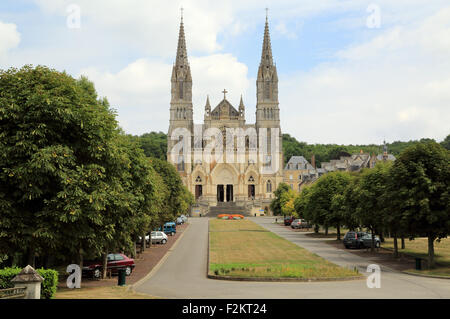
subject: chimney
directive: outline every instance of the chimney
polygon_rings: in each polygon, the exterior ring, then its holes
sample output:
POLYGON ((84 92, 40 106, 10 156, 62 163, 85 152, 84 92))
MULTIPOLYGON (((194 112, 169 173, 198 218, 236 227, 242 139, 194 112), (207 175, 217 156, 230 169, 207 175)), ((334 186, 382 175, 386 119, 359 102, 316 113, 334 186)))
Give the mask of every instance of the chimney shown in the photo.
POLYGON ((311 164, 314 168, 315 170, 316 166, 315 159, 315 154, 313 154, 311 158, 311 164))

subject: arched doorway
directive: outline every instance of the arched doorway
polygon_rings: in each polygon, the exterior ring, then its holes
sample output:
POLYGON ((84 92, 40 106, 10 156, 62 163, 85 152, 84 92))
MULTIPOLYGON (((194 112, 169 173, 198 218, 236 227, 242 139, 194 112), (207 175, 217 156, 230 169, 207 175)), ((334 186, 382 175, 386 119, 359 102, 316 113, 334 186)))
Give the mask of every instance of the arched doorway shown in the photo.
POLYGON ((237 173, 233 168, 228 165, 224 164, 220 164, 213 170, 212 175, 213 182, 216 187, 216 197, 218 203, 227 202, 234 202, 234 188, 237 183, 237 173))

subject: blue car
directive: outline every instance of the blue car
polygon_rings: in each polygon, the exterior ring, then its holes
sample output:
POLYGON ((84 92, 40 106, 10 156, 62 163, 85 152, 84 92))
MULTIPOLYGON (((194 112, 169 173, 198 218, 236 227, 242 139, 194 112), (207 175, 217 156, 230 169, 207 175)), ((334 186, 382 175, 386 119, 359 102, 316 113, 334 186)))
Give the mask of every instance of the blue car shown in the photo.
POLYGON ((172 222, 168 222, 164 224, 164 228, 163 229, 164 233, 168 234, 173 235, 176 233, 176 223, 172 222))

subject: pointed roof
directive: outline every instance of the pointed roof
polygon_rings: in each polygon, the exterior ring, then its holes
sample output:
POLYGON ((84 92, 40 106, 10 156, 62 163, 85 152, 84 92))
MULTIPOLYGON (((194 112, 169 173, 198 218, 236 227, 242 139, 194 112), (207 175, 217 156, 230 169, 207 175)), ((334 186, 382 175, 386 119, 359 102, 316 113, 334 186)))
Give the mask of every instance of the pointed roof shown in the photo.
POLYGON ((207 95, 207 99, 205 107, 205 109, 210 110, 211 108, 209 97, 209 95, 207 95))
POLYGON ((271 45, 269 27, 268 18, 267 14, 266 17, 264 35, 262 50, 261 63, 263 65, 270 66, 274 66, 273 59, 271 45))
POLYGON ((244 108, 243 98, 241 94, 240 100, 239 109, 244 109, 245 107, 244 108))
POLYGON ((214 109, 211 113, 213 119, 238 119, 239 115, 239 112, 233 107, 229 101, 224 98, 214 109))
POLYGON ((181 17, 181 18, 178 41, 177 52, 175 65, 178 67, 181 66, 187 66, 189 65, 187 52, 185 35, 184 28, 183 17, 181 17))

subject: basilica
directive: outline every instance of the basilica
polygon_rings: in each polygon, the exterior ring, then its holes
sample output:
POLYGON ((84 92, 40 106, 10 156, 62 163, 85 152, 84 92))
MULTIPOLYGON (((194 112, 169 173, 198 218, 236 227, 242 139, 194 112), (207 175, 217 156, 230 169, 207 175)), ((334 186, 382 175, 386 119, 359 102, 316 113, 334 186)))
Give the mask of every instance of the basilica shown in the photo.
POLYGON ((274 191, 283 180, 283 170, 282 145, 280 125, 280 112, 278 98, 278 81, 277 70, 273 59, 270 38, 268 20, 266 16, 261 57, 256 84, 257 89, 256 124, 247 124, 245 117, 245 105, 242 96, 239 104, 236 108, 226 97, 227 90, 223 91, 223 99, 216 107, 211 106, 209 97, 205 97, 204 120, 202 124, 194 124, 193 119, 192 87, 193 83, 187 51, 183 19, 181 19, 176 58, 172 71, 171 85, 170 120, 168 135, 168 159, 177 169, 184 183, 194 196, 196 201, 191 215, 210 214, 228 212, 244 213, 254 215, 268 214, 274 191), (244 132, 243 142, 230 145, 218 141, 217 136, 223 137, 223 141, 233 141, 233 137, 229 137, 229 132, 244 132), (226 154, 219 159, 215 156, 211 159, 210 153, 217 154, 221 149, 226 154), (185 139, 184 147, 177 148, 182 137, 185 139), (218 131, 218 135, 209 133, 218 131))

